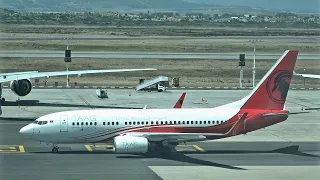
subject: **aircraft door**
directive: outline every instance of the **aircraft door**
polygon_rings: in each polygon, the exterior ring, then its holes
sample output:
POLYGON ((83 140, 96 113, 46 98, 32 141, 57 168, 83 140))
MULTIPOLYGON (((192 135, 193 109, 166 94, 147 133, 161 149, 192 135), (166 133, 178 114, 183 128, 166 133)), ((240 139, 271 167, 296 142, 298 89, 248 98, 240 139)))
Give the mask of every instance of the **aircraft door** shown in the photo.
POLYGON ((60 132, 68 132, 68 116, 64 115, 63 114, 60 118, 60 132))

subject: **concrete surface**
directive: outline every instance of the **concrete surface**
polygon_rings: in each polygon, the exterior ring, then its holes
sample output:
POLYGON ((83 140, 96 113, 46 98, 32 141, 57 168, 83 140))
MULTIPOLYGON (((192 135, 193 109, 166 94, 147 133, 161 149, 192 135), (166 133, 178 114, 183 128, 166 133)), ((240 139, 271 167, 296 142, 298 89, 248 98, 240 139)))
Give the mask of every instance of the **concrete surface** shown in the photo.
MULTIPOLYGON (((237 178, 242 179, 315 179, 319 176, 320 154, 320 111, 314 111, 310 113, 293 115, 289 117, 287 121, 267 128, 244 135, 213 141, 190 143, 186 145, 180 145, 175 148, 171 156, 154 157, 133 155, 117 155, 112 153, 112 144, 87 144, 61 145, 61 154, 51 154, 51 147, 19 135, 18 130, 38 117, 53 112, 75 109, 96 108, 143 108, 145 104, 153 108, 171 108, 183 92, 187 92, 182 108, 197 108, 214 107, 237 100, 248 94, 250 90, 208 90, 204 91, 194 90, 171 90, 165 93, 151 92, 136 92, 131 89, 108 89, 109 99, 100 99, 95 96, 95 89, 35 89, 26 97, 21 98, 20 104, 16 102, 17 98, 9 89, 5 89, 3 95, 8 101, 2 108, 4 113, 0 117, 0 179, 8 180, 15 179, 55 179, 67 180, 102 179, 225 179, 237 178)), ((302 107, 320 107, 320 97, 318 91, 302 90, 289 91, 286 108, 293 112, 300 112, 302 107)))

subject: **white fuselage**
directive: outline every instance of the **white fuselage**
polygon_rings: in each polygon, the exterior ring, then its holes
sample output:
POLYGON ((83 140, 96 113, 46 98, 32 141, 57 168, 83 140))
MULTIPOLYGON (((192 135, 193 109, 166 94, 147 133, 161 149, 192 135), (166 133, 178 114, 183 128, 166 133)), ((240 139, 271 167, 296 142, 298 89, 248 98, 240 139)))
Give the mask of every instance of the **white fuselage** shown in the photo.
POLYGON ((239 108, 235 108, 231 106, 222 106, 217 108, 195 109, 129 109, 125 110, 121 109, 91 110, 70 111, 54 113, 38 118, 35 122, 42 122, 47 121, 47 124, 41 124, 31 123, 20 130, 34 139, 45 142, 60 143, 91 143, 111 140, 115 136, 129 132, 135 132, 139 131, 157 133, 166 133, 167 131, 171 132, 175 128, 181 129, 186 128, 192 128, 196 127, 201 128, 210 127, 221 124, 226 122, 237 113, 239 112, 239 108))

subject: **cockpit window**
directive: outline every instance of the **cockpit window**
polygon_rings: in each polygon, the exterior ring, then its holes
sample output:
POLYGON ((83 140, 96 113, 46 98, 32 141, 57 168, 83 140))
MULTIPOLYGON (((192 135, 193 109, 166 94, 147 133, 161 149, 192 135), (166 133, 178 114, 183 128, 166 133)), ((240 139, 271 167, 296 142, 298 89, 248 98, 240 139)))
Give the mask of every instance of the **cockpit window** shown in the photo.
POLYGON ((37 121, 31 122, 33 123, 41 125, 47 124, 49 122, 47 121, 39 121, 35 120, 37 121))

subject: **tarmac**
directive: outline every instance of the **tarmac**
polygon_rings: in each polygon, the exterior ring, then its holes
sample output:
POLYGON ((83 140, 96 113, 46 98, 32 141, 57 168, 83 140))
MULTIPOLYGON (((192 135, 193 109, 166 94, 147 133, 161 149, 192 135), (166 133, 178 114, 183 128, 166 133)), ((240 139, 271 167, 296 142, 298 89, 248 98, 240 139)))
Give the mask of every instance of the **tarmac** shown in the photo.
MULTIPOLYGON (((182 59, 217 59, 228 60, 232 59, 236 60, 239 59, 239 53, 172 53, 150 52, 125 52, 121 51, 117 52, 112 51, 106 52, 95 52, 75 51, 71 53, 73 58, 101 58, 124 59, 182 59)), ((22 57, 27 58, 25 57, 42 58, 64 58, 65 56, 64 52, 58 51, 10 51, 6 50, 4 51, 0 51, 0 57, 22 57)), ((256 54, 256 58, 260 60, 274 60, 280 58, 282 54, 256 54)), ((320 54, 307 54, 299 53, 297 60, 320 60, 320 54)), ((254 55, 250 52, 251 53, 246 53, 246 59, 252 60, 254 55)))
POLYGON ((80 109, 117 108, 142 108, 146 105, 150 108, 172 108, 182 93, 187 92, 182 108, 207 108, 214 107, 238 100, 248 94, 251 90, 169 90, 165 92, 137 92, 133 89, 108 89, 109 98, 101 99, 96 96, 95 89, 33 89, 31 93, 17 101, 17 97, 8 89, 3 89, 3 96, 8 101, 2 106, 3 113, 0 117, 0 180, 31 179, 35 180, 42 179, 80 180, 111 179, 181 179, 186 180, 193 179, 229 179, 233 178, 240 179, 316 179, 320 174, 320 124, 319 120, 320 114, 319 110, 307 111, 302 109, 320 107, 320 100, 319 91, 311 90, 289 90, 286 107, 292 113, 304 111, 308 113, 290 115, 287 121, 247 134, 219 140, 182 144, 173 149, 171 155, 165 156, 122 155, 112 153, 112 144, 84 144, 60 145, 60 154, 51 154, 52 147, 27 138, 18 133, 19 129, 42 115, 60 111, 80 109))

